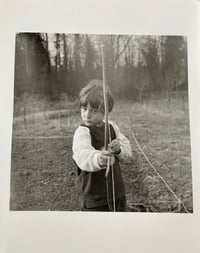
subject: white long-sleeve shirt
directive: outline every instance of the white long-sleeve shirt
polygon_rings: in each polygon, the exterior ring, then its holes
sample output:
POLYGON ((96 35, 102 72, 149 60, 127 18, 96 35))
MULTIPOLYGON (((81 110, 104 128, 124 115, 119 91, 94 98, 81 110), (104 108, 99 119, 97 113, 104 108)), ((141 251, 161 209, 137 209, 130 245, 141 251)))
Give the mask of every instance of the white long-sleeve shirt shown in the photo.
MULTIPOLYGON (((105 168, 100 167, 98 161, 98 156, 101 151, 96 149, 92 146, 91 141, 90 131, 87 127, 83 126, 79 126, 76 130, 73 139, 73 144, 72 148, 73 152, 73 158, 76 163, 80 169, 86 171, 91 172, 98 171, 103 169, 105 168)), ((121 152, 117 155, 115 155, 118 159, 118 160, 123 162, 130 158, 132 154, 129 140, 122 134, 117 126, 114 122, 110 121, 108 122, 113 126, 116 136, 120 143, 121 152)))

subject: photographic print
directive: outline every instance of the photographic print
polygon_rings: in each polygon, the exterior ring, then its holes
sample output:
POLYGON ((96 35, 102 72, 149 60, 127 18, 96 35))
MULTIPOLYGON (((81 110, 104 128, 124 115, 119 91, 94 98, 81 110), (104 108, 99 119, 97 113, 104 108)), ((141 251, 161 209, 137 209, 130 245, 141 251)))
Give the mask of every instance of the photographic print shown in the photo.
POLYGON ((188 88, 187 37, 182 36, 158 35, 111 35, 48 33, 16 33, 14 89, 14 101, 10 193, 10 211, 90 211, 177 213, 193 213, 191 153, 190 140, 188 88))

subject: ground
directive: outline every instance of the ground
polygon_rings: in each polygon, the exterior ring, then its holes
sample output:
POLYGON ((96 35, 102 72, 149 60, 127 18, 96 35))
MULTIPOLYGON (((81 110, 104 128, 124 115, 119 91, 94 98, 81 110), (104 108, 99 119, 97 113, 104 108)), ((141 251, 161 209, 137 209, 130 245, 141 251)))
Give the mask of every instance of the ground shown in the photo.
MULTIPOLYGON (((110 119, 114 121, 119 126, 121 130, 130 140, 133 154, 133 158, 125 164, 121 165, 126 186, 128 209, 130 211, 169 212, 192 212, 192 180, 190 146, 189 119, 188 110, 164 110, 158 106, 152 107, 152 104, 134 104, 129 101, 119 101, 117 106, 111 114, 110 119), (135 137, 139 145, 136 143, 135 137)), ((10 210, 46 210, 69 211, 76 211, 80 210, 78 199, 74 185, 76 175, 75 168, 72 158, 72 140, 74 131, 80 122, 79 110, 76 107, 69 110, 57 111, 50 111, 43 113, 37 113, 23 117, 15 117, 13 123, 12 157, 11 170, 11 185, 10 210)))

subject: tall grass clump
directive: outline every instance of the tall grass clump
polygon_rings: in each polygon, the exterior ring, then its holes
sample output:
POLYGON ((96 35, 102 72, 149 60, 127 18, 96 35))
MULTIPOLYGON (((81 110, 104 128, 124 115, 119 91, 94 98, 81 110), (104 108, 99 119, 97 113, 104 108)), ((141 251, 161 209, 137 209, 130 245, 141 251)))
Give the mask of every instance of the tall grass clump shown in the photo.
POLYGON ((155 113, 164 116, 170 115, 170 116, 174 115, 174 116, 183 114, 188 113, 189 109, 188 98, 188 93, 183 91, 178 93, 173 92, 168 96, 165 95, 167 94, 154 94, 150 96, 149 96, 142 101, 142 103, 136 103, 136 107, 139 109, 145 110, 151 113, 155 113))

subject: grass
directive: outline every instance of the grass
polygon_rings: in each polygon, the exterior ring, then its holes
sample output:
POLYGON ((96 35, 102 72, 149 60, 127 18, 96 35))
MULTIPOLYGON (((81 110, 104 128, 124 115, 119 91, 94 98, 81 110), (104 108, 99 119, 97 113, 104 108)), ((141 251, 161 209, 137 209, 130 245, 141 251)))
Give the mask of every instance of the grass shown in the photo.
MULTIPOLYGON (((171 104, 166 106, 166 101, 159 101, 159 107, 158 102, 150 101, 140 104, 133 103, 130 101, 118 101, 117 106, 110 115, 110 119, 116 122, 120 129, 130 139, 133 155, 132 160, 122 165, 122 167, 127 194, 127 201, 131 211, 149 211, 170 212, 176 210, 182 212, 186 211, 182 209, 178 209, 178 204, 175 198, 166 188, 157 175, 152 169, 137 146, 132 136, 132 132, 136 137, 143 150, 153 165, 171 188, 184 203, 188 212, 192 212, 192 178, 190 148, 189 119, 187 106, 182 107, 182 103, 177 103, 173 100, 171 104)), ((54 108, 44 113, 42 112, 26 115, 26 122, 22 116, 14 117, 13 130, 11 185, 11 210, 79 210, 78 198, 74 188, 75 172, 75 168, 71 157, 72 153, 71 148, 73 133, 76 128, 80 123, 80 115, 79 110, 76 104, 71 103, 66 109, 60 110, 54 108)))

